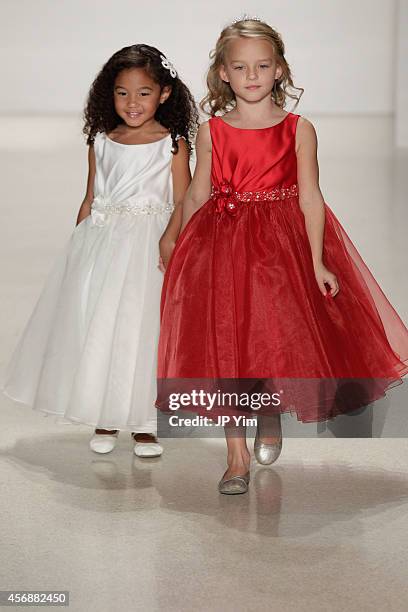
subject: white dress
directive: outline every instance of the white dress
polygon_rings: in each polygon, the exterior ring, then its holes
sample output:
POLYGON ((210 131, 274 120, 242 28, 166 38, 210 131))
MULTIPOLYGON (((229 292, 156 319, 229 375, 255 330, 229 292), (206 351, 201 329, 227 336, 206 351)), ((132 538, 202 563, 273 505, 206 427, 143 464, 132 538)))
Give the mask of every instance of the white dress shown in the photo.
POLYGON ((156 393, 157 348, 160 318, 160 298, 163 275, 158 268, 159 250, 158 242, 167 225, 174 207, 171 169, 172 155, 171 135, 150 144, 127 145, 114 142, 103 133, 97 133, 94 145, 96 164, 94 195, 91 212, 74 230, 67 244, 56 260, 36 305, 13 353, 1 385, 4 393, 13 399, 45 413, 58 415, 57 420, 69 423, 83 423, 93 427, 155 433, 157 412, 154 404, 156 393))

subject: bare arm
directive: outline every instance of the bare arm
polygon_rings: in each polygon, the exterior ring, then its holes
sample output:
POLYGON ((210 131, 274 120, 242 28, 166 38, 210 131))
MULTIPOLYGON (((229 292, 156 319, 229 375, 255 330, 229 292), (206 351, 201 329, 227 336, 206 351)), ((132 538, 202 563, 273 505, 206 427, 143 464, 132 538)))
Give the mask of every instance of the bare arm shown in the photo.
POLYGON ((317 155, 317 137, 313 124, 303 117, 299 117, 296 133, 297 174, 299 190, 299 204, 305 218, 305 225, 311 249, 314 269, 317 282, 323 295, 327 293, 324 283, 328 283, 331 288, 331 296, 336 295, 339 290, 336 276, 325 267, 323 260, 323 244, 325 221, 325 203, 319 185, 319 171, 317 155))
POLYGON ((178 142, 179 147, 178 152, 173 155, 172 166, 171 170, 172 174, 173 189, 174 209, 167 226, 159 242, 160 257, 159 262, 159 269, 164 272, 173 250, 177 239, 179 235, 182 221, 182 212, 183 200, 187 190, 191 182, 191 174, 189 164, 189 153, 187 144, 184 139, 180 138, 178 142))
POLYGON ((172 166, 173 197, 175 207, 163 236, 165 236, 173 242, 177 240, 180 230, 182 219, 182 204, 188 188, 191 182, 191 173, 189 165, 189 153, 187 144, 184 139, 180 138, 178 142, 179 149, 177 153, 173 155, 172 166))
POLYGON ((182 231, 194 213, 209 199, 211 192, 211 154, 212 148, 210 130, 208 120, 199 126, 196 142, 196 165, 192 181, 187 191, 183 204, 183 216, 181 230, 182 231))
POLYGON ((91 213, 91 204, 94 198, 94 190, 95 168, 96 167, 95 160, 94 146, 90 144, 88 151, 88 174, 86 194, 82 203, 79 210, 76 222, 76 226, 91 213))
POLYGON ((322 262, 323 243, 323 238, 325 219, 324 202, 319 185, 319 172, 317 156, 317 136, 313 125, 306 119, 302 117, 298 121, 298 126, 296 136, 296 148, 298 172, 299 198, 299 204, 305 217, 305 222, 312 253, 313 263, 318 263, 322 262))

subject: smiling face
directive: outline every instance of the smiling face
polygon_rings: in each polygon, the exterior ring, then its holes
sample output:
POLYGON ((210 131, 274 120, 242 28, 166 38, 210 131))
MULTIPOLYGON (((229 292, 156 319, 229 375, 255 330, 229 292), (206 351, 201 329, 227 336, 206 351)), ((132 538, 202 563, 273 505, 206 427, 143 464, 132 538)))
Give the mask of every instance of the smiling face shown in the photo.
POLYGON ((276 61, 272 45, 266 39, 258 38, 237 37, 228 43, 225 56, 225 62, 220 68, 220 76, 222 80, 229 83, 236 96, 250 102, 257 102, 271 94, 275 80, 282 76, 282 69, 276 61))
POLYGON ((159 84, 151 78, 147 72, 142 68, 131 68, 122 70, 117 76, 114 83, 114 105, 117 113, 129 127, 140 127, 147 121, 153 119, 159 105, 165 101, 171 93, 171 87, 168 86, 161 89, 159 84))

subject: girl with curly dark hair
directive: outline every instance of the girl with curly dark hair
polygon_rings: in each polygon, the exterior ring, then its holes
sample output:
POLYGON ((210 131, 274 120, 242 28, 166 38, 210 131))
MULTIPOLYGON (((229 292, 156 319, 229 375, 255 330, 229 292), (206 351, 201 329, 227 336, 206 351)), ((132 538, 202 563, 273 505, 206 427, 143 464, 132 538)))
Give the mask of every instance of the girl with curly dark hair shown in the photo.
POLYGON ((189 160, 192 149, 191 143, 198 124, 198 114, 191 94, 172 64, 161 51, 149 45, 137 44, 119 50, 104 65, 91 86, 84 114, 84 132, 87 136, 89 167, 86 195, 80 207, 75 228, 69 242, 54 267, 9 364, 3 391, 12 398, 46 413, 57 415, 65 421, 87 424, 96 428, 89 447, 97 453, 109 453, 115 446, 120 429, 132 431, 135 454, 140 457, 161 455, 163 449, 157 440, 156 411, 154 404, 156 388, 156 355, 159 330, 159 305, 163 274, 180 230, 183 198, 191 180, 189 160))

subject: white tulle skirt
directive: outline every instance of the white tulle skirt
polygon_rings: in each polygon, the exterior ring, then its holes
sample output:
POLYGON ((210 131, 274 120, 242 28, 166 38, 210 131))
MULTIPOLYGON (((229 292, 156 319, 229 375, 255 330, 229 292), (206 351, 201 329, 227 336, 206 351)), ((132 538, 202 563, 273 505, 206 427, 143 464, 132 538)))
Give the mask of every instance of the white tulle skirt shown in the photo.
POLYGON ((89 216, 76 227, 50 272, 37 303, 15 349, 1 382, 1 388, 7 396, 46 414, 55 415, 60 422, 85 424, 94 427, 156 433, 156 409, 154 405, 156 394, 157 350, 160 319, 160 297, 163 275, 157 267, 159 254, 158 242, 169 220, 169 212, 148 215, 109 215, 109 221, 100 225, 89 216))

